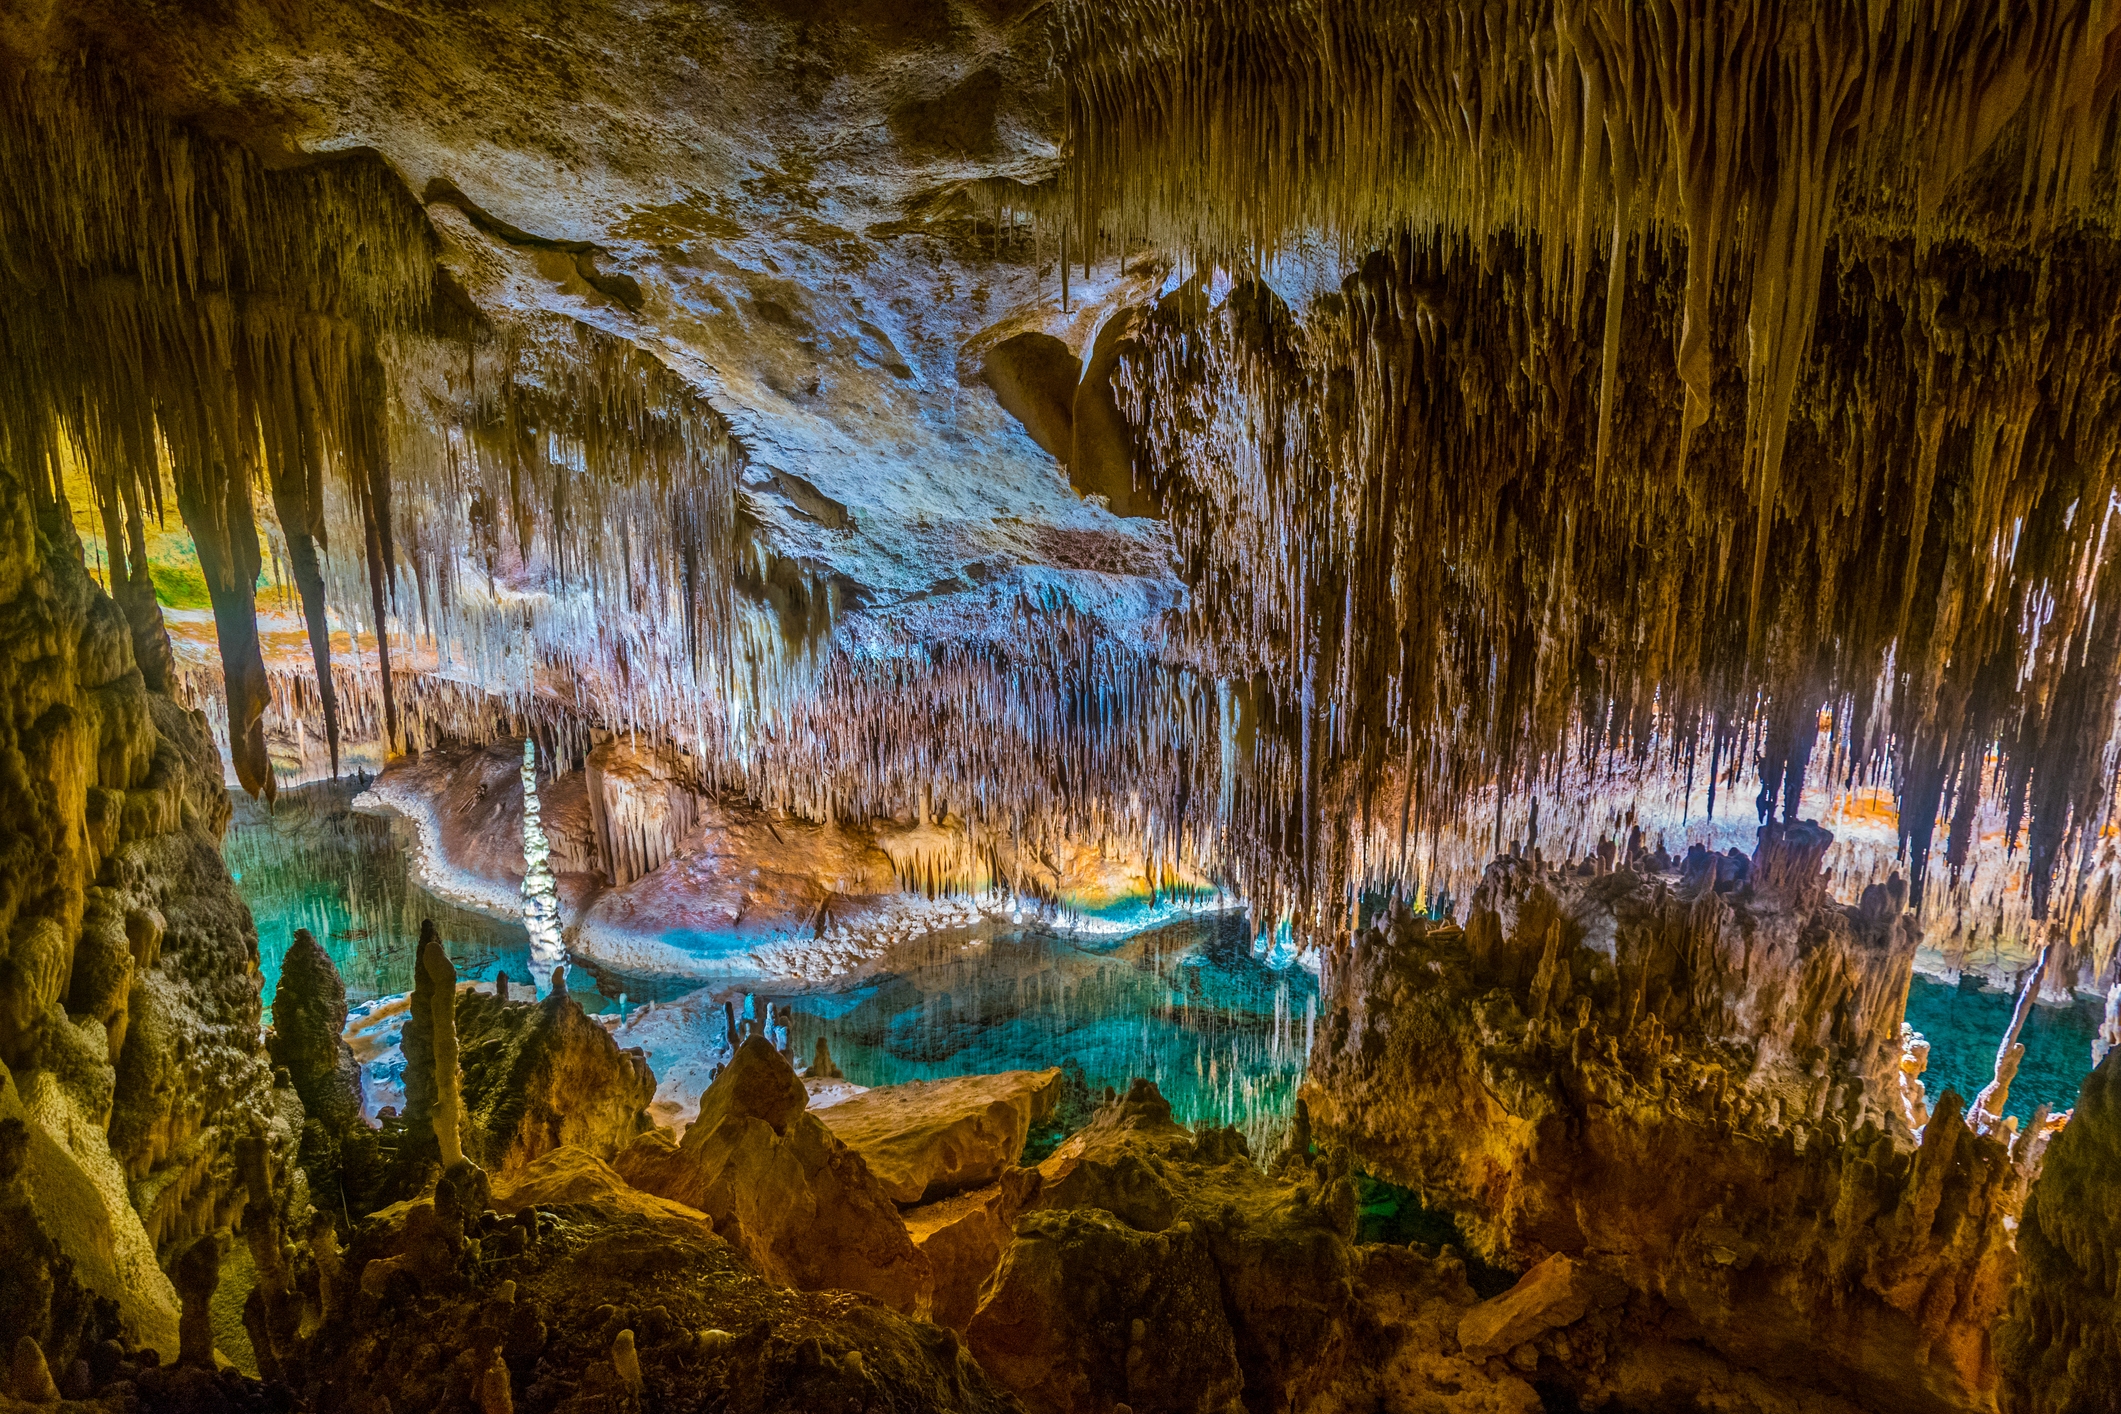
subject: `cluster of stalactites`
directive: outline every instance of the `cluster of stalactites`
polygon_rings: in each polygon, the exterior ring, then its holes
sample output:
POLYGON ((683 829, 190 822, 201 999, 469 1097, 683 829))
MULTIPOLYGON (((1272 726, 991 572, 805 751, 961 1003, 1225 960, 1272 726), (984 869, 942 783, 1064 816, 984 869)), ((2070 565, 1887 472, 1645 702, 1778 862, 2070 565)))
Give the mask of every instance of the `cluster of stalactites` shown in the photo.
MULTIPOLYGON (((381 586, 391 563, 383 377, 376 342, 421 316, 432 295, 432 241, 422 216, 371 159, 288 173, 268 173, 253 156, 155 117, 98 66, 69 75, 0 78, 0 247, 9 253, 0 353, 14 372, 0 407, 0 451, 45 501, 58 496, 64 457, 83 463, 104 525, 115 589, 142 640, 161 628, 145 560, 145 516, 161 513, 167 484, 193 537, 216 616, 233 722, 232 759, 246 788, 271 792, 273 781, 259 722, 269 695, 252 609, 259 560, 254 491, 266 487, 281 523, 316 645, 320 682, 330 683, 317 552, 323 538, 321 491, 326 464, 338 466, 359 507, 371 577, 381 586)), ((166 655, 150 655, 152 674, 166 675, 166 655)))
MULTIPOLYGON (((1366 261, 1337 297, 1297 317, 1262 283, 1241 283, 1217 309, 1183 288, 1146 319, 1116 381, 1144 451, 1140 471, 1167 507, 1189 595, 1177 649, 1220 680, 1253 681, 1277 704, 1293 774, 1281 805, 1312 821, 1342 780, 1351 812, 1366 817, 1379 781, 1411 782, 1415 810, 1456 810, 1475 790, 1535 783, 1571 757, 1662 752, 1671 769, 1717 777, 1739 752, 1770 814, 1792 814, 1824 706, 1849 771, 1885 769, 1895 786, 1916 896, 1941 816, 1955 872, 1982 800, 2001 791, 2011 840, 2027 843, 2036 916, 2058 866, 2084 878, 2110 798, 2121 614, 2095 612, 2121 590, 2121 556, 2111 544, 2121 475, 2121 332, 2108 313, 2121 294, 2121 254, 2107 237, 2061 238, 2019 255, 1852 236, 1839 240, 1784 450, 1787 475, 1764 502, 1743 472, 1750 425, 1734 372, 1714 387, 1709 418, 1691 432, 1675 413, 1689 393, 1661 353, 1685 317, 1685 270, 1652 254, 1630 272, 1614 354, 1630 392, 1608 420, 1596 396, 1603 351, 1540 293, 1549 268, 1536 241, 1404 241, 1366 261), (1627 475, 1598 467, 1600 441, 1627 475)), ((1723 307, 1711 344, 1729 352, 1746 338, 1735 307, 1723 307)))
MULTIPOLYGON (((2116 205, 2112 145, 2121 71, 2107 56, 2121 16, 2100 0, 1989 6, 1946 0, 1838 0, 1800 7, 1777 0, 1560 0, 1439 7, 1416 0, 1122 0, 1073 0, 1056 11, 1056 51, 1066 110, 1073 226, 1136 235, 1206 258, 1266 256, 1295 238, 1322 234, 1360 252, 1412 231, 1483 241, 1504 233, 1537 239, 1547 302, 1572 320, 1583 310, 1590 273, 1606 266, 1599 413, 1590 444, 1602 469, 1623 371, 1617 357, 1627 263, 1666 243, 1684 250, 1667 364, 1680 378, 1678 458, 1710 413, 1722 368, 1741 368, 1747 384, 1742 474, 1757 503, 1776 499, 1791 409, 1817 315, 1828 245, 1837 230, 2014 243, 2087 222, 2112 228, 2116 205), (1742 349, 1713 350, 1716 302, 1737 297, 1749 336, 1742 349)), ((1758 543, 1750 559, 1756 599, 1766 562, 1758 543)))
MULTIPOLYGON (((439 293, 436 243, 423 211, 378 159, 354 158, 283 172, 153 114, 97 64, 70 75, 0 77, 0 248, 10 276, 0 297, 0 355, 16 373, 0 393, 0 456, 55 499, 67 457, 83 463, 104 524, 113 584, 144 647, 164 637, 146 561, 145 524, 169 487, 195 543, 216 616, 230 757, 245 788, 270 794, 275 783, 264 730, 275 692, 259 647, 254 589, 260 568, 258 492, 266 492, 300 597, 312 650, 316 704, 336 771, 342 726, 328 612, 372 641, 383 739, 393 751, 404 742, 392 656, 417 636, 445 658, 515 659, 513 706, 526 702, 540 672, 628 684, 651 678, 658 697, 677 703, 726 655, 737 455, 723 420, 662 366, 616 339, 568 324, 491 330, 439 293), (563 623, 540 622, 547 604, 564 604, 563 623)), ((167 646, 140 656, 157 687, 171 675, 167 646)))

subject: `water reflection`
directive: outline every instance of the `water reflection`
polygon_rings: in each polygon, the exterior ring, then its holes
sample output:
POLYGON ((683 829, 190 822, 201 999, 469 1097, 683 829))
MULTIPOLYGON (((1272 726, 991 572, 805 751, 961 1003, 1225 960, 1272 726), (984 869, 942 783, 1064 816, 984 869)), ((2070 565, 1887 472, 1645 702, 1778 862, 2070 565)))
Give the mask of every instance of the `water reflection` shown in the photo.
POLYGON ((1155 1080, 1186 1123, 1237 1124, 1257 1146, 1280 1132, 1292 1107, 1316 1023, 1317 979, 1301 966, 1272 968, 1256 957, 1246 915, 1233 911, 1185 918, 1123 939, 1093 939, 1036 925, 960 930, 933 935, 890 956, 885 970, 843 991, 792 996, 777 1002, 798 1054, 807 1055, 822 1034, 848 1078, 866 1085, 1073 1063, 1093 1093, 1143 1075, 1155 1080))
MULTIPOLYGON (((519 984, 530 978, 529 937, 523 925, 452 904, 421 887, 408 867, 414 842, 407 823, 354 811, 351 801, 366 786, 365 778, 353 777, 283 791, 272 808, 233 791, 234 815, 224 843, 224 857, 257 927, 267 1020, 283 957, 297 928, 308 928, 334 960, 353 1003, 409 992, 421 920, 434 919, 461 977, 489 980, 502 968, 519 984)), ((638 999, 657 994, 653 986, 606 971, 575 970, 570 973, 570 988, 590 1011, 609 1010, 623 991, 638 999)))

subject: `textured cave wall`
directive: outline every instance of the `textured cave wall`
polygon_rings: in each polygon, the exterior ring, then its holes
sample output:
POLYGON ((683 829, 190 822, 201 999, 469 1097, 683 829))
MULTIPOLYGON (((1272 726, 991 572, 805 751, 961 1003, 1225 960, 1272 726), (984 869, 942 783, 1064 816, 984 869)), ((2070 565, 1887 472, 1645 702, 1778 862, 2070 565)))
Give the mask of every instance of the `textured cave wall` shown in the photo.
MULTIPOLYGON (((202 721, 144 685, 124 613, 89 580, 63 507, 39 517, 12 468, 0 468, 0 934, 6 949, 0 968, 0 1122, 22 1121, 14 1180, 26 1182, 9 1238, 62 1256, 0 1263, 0 1296, 61 1370, 91 1341, 114 1334, 175 1352, 175 1293, 156 1265, 186 1239, 231 1223, 248 1197, 234 1154, 244 1137, 261 1136, 282 1175, 302 1119, 292 1090, 276 1091, 260 1042, 255 931, 216 848, 229 814, 221 766, 202 721)), ((300 1184, 276 1179, 270 1202, 299 1204, 300 1184)))
POLYGON ((2069 1124, 2048 1147, 2039 1177, 2028 1196, 2018 1234, 2021 1276, 1997 1340, 2004 1377, 1998 1401, 2005 1414, 2108 1414, 2121 1408, 2121 1247, 2121 1051, 2111 1052, 2085 1081, 2069 1124))
POLYGON ((1557 1251, 1607 1270, 1667 1316, 1666 1329, 1773 1378, 1838 1391, 1875 1408, 1985 1408, 1999 1377, 1991 1333, 2016 1269, 2009 1233, 2028 1178, 1999 1139, 1975 1136, 1950 1102, 1940 1103, 1918 1145, 1897 1115, 1897 1037, 1915 944, 1912 922, 1878 894, 1859 909, 1836 904, 1806 884, 1821 846, 1791 850, 1771 840, 1749 885, 1631 870, 1567 876, 1511 858, 1492 867, 1463 928, 1408 916, 1358 935, 1347 958, 1335 962, 1306 1094, 1320 1140, 1345 1143, 1371 1171, 1419 1190, 1428 1205, 1455 1211, 1488 1260, 1519 1270, 1557 1251))

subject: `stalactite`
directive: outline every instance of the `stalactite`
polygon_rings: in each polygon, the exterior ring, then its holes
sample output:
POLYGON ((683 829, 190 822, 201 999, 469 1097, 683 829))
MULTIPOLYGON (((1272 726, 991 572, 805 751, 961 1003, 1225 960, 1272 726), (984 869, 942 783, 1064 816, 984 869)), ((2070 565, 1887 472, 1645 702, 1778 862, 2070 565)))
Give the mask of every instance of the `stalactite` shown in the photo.
MULTIPOLYGON (((0 388, 0 457, 21 468, 45 503, 58 496, 60 456, 79 455, 95 489, 118 593, 144 646, 161 638, 144 556, 143 514, 159 504, 164 457, 212 590, 226 679, 219 692, 240 777, 253 792, 273 788, 260 720, 273 694, 256 651, 254 482, 268 489, 309 632, 322 735, 335 769, 344 716, 330 621, 367 633, 377 665, 369 683, 388 745, 406 744, 399 700, 415 605, 429 642, 452 652, 521 654, 523 601, 506 592, 467 595, 459 575, 505 535, 520 553, 513 571, 540 581, 560 604, 513 672, 521 708, 539 673, 651 680, 659 708, 720 685, 728 672, 737 454, 723 419, 655 360, 614 338, 550 316, 467 317, 436 263, 440 245, 420 205, 378 158, 356 157, 282 170, 152 112, 93 54, 75 72, 0 76, 0 245, 9 277, 0 299, 0 357, 21 374, 0 388), (622 632, 583 631, 601 619, 625 622, 622 632), (419 590, 400 602, 401 569, 419 590)), ((140 654, 145 674, 167 673, 167 650, 140 654)))

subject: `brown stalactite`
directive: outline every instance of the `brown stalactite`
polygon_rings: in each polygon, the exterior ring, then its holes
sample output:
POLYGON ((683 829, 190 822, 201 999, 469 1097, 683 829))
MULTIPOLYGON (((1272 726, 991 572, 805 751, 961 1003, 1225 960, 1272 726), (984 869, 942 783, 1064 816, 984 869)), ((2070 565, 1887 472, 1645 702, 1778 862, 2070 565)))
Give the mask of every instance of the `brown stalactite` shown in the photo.
POLYGON ((271 800, 277 790, 265 741, 263 716, 271 700, 258 634, 254 591, 261 565, 247 477, 216 466, 195 470, 179 467, 178 504, 195 544, 212 603, 226 690, 230 754, 239 780, 248 793, 271 800))

